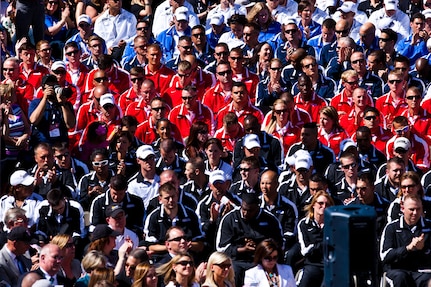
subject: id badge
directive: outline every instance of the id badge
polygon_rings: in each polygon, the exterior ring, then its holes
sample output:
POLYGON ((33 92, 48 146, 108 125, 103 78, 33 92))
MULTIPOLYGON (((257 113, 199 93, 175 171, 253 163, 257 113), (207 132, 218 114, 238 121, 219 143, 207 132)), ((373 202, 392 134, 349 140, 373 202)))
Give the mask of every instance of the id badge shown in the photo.
POLYGON ((49 129, 49 133, 50 137, 59 137, 60 135, 59 123, 54 123, 56 124, 51 124, 49 129))

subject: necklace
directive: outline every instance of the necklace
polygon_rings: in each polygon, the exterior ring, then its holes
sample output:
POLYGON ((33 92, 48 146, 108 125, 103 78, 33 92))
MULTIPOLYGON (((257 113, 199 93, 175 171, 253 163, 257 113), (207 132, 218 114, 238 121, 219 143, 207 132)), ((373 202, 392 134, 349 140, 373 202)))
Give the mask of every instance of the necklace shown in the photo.
POLYGON ((279 286, 278 281, 279 281, 278 274, 275 272, 266 272, 265 270, 265 273, 269 282, 270 287, 277 287, 279 286))

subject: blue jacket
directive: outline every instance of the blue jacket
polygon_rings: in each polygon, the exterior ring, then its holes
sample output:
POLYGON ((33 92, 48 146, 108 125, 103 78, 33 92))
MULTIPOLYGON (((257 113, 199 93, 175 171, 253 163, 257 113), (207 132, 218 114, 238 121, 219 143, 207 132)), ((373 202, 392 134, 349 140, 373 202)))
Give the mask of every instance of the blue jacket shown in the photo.
MULTIPOLYGON (((177 43, 175 40, 175 36, 179 36, 177 31, 174 26, 172 26, 166 30, 162 31, 157 37, 157 42, 159 42, 163 52, 163 63, 165 63, 174 57, 174 54, 177 43)), ((191 35, 191 29, 192 28, 188 27, 185 32, 184 35, 192 36, 191 35)))
POLYGON ((414 45, 411 44, 412 39, 412 35, 411 35, 406 39, 398 42, 396 49, 398 53, 409 58, 410 62, 410 65, 412 69, 414 68, 416 60, 421 57, 428 54, 428 49, 427 51, 426 43, 423 39, 418 43, 414 45))

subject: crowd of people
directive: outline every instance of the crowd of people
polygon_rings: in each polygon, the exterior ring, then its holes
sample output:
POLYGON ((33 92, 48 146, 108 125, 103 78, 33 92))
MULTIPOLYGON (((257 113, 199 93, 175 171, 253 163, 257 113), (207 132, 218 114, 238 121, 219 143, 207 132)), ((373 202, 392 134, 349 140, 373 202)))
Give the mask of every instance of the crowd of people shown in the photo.
MULTIPOLYGON (((142 286, 151 287, 320 286, 324 279, 324 242, 325 208, 336 205, 367 205, 375 208, 376 256, 376 269, 391 286, 428 286, 431 276, 431 193, 430 149, 431 141, 431 1, 357 1, 269 0, 262 2, 223 0, 214 3, 206 0, 117 0, 37 1, 17 0, 0 4, 1 77, 0 90, 1 173, 0 224, 0 283, 10 286, 142 286)), ((372 280, 361 275, 358 280, 372 280)))

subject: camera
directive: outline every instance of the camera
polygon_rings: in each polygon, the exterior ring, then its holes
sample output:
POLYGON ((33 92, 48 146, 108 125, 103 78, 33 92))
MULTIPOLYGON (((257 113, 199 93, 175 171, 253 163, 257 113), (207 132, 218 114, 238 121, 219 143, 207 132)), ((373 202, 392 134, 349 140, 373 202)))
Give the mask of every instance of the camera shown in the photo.
POLYGON ((66 87, 64 87, 64 88, 59 85, 54 85, 54 88, 55 94, 60 94, 60 95, 65 97, 66 98, 70 98, 72 95, 72 90, 70 88, 66 87))

